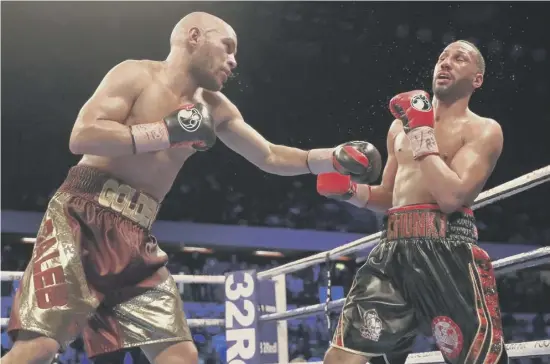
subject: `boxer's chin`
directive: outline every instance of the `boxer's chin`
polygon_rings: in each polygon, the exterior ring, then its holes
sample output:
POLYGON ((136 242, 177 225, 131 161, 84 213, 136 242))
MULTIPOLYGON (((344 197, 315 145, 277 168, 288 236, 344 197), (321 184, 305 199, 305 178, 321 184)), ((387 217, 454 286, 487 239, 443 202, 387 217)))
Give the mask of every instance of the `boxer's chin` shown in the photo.
POLYGON ((436 97, 439 99, 444 99, 451 94, 452 89, 448 86, 436 85, 434 84, 432 88, 433 93, 435 97, 436 97))
POLYGON ((223 86, 223 84, 220 80, 215 77, 206 77, 202 79, 200 83, 200 87, 209 91, 216 92, 221 90, 223 86))

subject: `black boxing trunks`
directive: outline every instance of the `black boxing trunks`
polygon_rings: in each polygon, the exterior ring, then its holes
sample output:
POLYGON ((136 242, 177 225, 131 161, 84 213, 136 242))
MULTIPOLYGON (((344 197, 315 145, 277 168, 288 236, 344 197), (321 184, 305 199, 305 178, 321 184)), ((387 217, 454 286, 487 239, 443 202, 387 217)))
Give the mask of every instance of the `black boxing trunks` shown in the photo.
POLYGON ((159 203, 146 194, 135 189, 108 174, 86 166, 76 166, 70 170, 65 181, 50 201, 38 233, 31 260, 26 269, 13 303, 8 330, 12 339, 16 339, 18 330, 32 331, 54 339, 63 347, 82 333, 89 357, 125 348, 160 342, 191 340, 178 289, 174 281, 165 267, 168 258, 149 231, 159 208, 159 203))
POLYGON ((451 214, 442 214, 437 205, 413 205, 389 210, 385 218, 381 241, 371 252, 365 264, 358 270, 342 311, 331 345, 343 350, 370 357, 385 356, 386 361, 392 364, 403 363, 413 344, 418 332, 433 336, 446 362, 456 364, 493 363, 507 363, 507 355, 504 345, 500 311, 493 268, 487 253, 477 245, 477 231, 472 211, 465 208, 451 214))

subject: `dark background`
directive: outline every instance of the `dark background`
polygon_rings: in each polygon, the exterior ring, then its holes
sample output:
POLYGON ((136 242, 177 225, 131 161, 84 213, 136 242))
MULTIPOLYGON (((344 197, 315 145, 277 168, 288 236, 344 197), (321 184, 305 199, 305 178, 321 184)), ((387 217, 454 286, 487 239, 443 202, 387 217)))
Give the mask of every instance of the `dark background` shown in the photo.
MULTIPOLYGON (((221 17, 235 28, 239 41, 237 77, 223 90, 240 109, 246 120, 270 141, 306 149, 334 145, 350 140, 369 140, 386 156, 385 137, 392 118, 387 108, 388 100, 397 93, 418 88, 430 90, 434 63, 444 46, 454 39, 469 39, 479 46, 488 61, 484 86, 473 97, 470 108, 481 115, 496 119, 503 127, 505 139, 503 154, 487 187, 491 187, 548 164, 550 146, 548 142, 549 58, 548 3, 450 3, 295 2, 221 3, 143 2, 3 2, 2 7, 2 209, 43 210, 51 193, 63 180, 69 167, 79 160, 68 151, 69 134, 78 111, 110 68, 127 58, 163 60, 169 52, 169 35, 174 24, 189 11, 204 10, 221 17)), ((314 192, 314 177, 308 175, 292 178, 269 175, 258 170, 219 142, 211 151, 194 156, 183 169, 161 212, 161 219, 267 225, 269 216, 292 207, 289 201, 299 194, 302 217, 290 223, 276 221, 270 224, 301 228, 347 229, 343 227, 315 226, 315 207, 327 201, 314 192), (244 211, 232 217, 230 212, 231 198, 238 201, 244 211)), ((521 195, 502 207, 522 211, 542 211, 550 189, 543 186, 521 195)), ((541 226, 545 218, 536 214, 529 217, 541 226)))
MULTIPOLYGON (((534 3, 346 2, 339 3, 321 2, 199 2, 2 2, 2 10, 2 111, 2 209, 43 211, 51 195, 78 159, 68 151, 68 140, 75 117, 109 68, 126 59, 163 60, 169 52, 169 35, 176 22, 187 13, 198 10, 210 12, 229 22, 239 35, 238 72, 223 91, 239 107, 247 122, 272 142, 306 149, 331 146, 350 140, 369 140, 386 156, 385 136, 392 118, 386 106, 395 93, 422 88, 430 91, 433 68, 440 51, 452 40, 465 39, 474 42, 485 56, 488 65, 483 87, 472 96, 471 109, 478 114, 495 119, 502 125, 505 139, 503 154, 486 188, 492 187, 549 164, 550 157, 549 126, 550 4, 540 2, 534 3)), ((210 152, 197 154, 187 162, 162 208, 160 219, 373 233, 379 229, 379 216, 322 198, 316 194, 314 176, 283 177, 265 174, 219 142, 210 152)), ((550 195, 550 187, 546 184, 476 211, 481 240, 509 243, 550 245, 550 232, 546 205, 550 195)), ((504 312, 548 312, 549 273, 539 269, 520 272, 499 279, 499 292, 504 312)), ((266 269, 289 259, 261 259, 244 252, 233 254, 217 252, 207 256, 171 252, 171 271, 192 274, 222 274, 224 270, 251 268, 266 269)), ((506 341, 521 341, 545 338, 545 320, 530 321, 510 315, 505 320, 506 341)), ((2 264, 4 270, 24 270, 32 245, 18 243, 18 238, 3 235, 2 264)), ((317 303, 318 282, 313 268, 287 278, 303 282, 303 292, 289 292, 289 302, 300 305, 317 303)), ((307 358, 324 353, 328 337, 326 332, 317 344, 299 343, 290 356, 307 358)), ((351 262, 335 270, 335 284, 348 288, 355 268, 351 262)), ((193 287, 184 299, 197 302, 218 301, 216 293, 193 287)), ((204 362, 221 362, 214 348, 198 345, 204 362)), ((297 342, 310 328, 302 323, 288 335, 297 342)), ((194 330, 208 339, 210 334, 194 330)), ((319 317, 318 326, 323 327, 325 322, 319 317)), ((3 285, 3 293, 12 288, 3 285)))

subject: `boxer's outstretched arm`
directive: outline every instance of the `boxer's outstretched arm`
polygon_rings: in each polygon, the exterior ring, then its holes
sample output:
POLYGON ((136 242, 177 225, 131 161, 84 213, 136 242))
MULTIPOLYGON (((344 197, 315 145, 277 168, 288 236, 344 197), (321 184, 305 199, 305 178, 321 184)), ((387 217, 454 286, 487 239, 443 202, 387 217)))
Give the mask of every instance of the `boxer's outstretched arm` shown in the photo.
POLYGON ((493 170, 502 151, 503 145, 503 136, 501 126, 492 120, 488 120, 473 133, 477 136, 459 149, 449 166, 437 155, 429 155, 418 161, 426 184, 443 212, 450 213, 467 204, 471 203, 481 191, 493 170))
MULTIPOLYGON (((268 141, 245 121, 236 106, 220 93, 203 92, 205 99, 212 107, 212 114, 216 122, 216 134, 227 146, 264 171, 275 174, 288 176, 312 173, 307 164, 308 155, 307 151, 296 148, 273 144, 268 141)), ((332 154, 333 148, 329 149, 314 149, 310 158, 310 164, 314 160, 316 173, 335 172, 332 162, 332 154)))
POLYGON ((92 96, 85 104, 80 111, 71 133, 69 147, 73 154, 87 154, 101 156, 119 156, 133 154, 133 146, 131 133, 129 127, 123 124, 128 116, 134 103, 147 83, 150 77, 149 73, 144 69, 138 61, 125 61, 116 66, 108 72, 92 96))

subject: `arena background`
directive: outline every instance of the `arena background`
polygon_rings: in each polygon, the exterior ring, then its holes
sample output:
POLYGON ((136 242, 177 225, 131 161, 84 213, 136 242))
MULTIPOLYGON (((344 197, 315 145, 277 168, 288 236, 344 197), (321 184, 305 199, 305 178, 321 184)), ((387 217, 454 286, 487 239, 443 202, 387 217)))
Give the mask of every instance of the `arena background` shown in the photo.
MULTIPOLYGON (((168 54, 168 38, 173 25, 187 12, 199 10, 211 12, 232 24, 239 36, 238 73, 223 91, 240 109, 246 120, 270 141, 306 149, 362 139, 375 143, 385 157, 385 136, 392 118, 386 107, 393 94, 412 89, 430 89, 433 65, 444 45, 457 38, 475 42, 486 57, 487 71, 483 87, 472 97, 471 110, 501 123, 505 138, 504 152, 486 188, 489 188, 548 164, 550 152, 549 99, 550 4, 546 3, 488 3, 253 2, 213 3, 147 2, 2 2, 2 80, 2 270, 23 270, 31 254, 33 225, 71 166, 79 160, 68 151, 68 137, 78 111, 110 67, 125 59, 162 59, 168 54), (18 230, 5 222, 19 220, 18 230)), ((170 270, 175 273, 218 274, 245 267, 265 269, 378 231, 381 216, 316 196, 314 176, 284 177, 265 174, 219 142, 211 151, 194 156, 185 166, 161 209, 160 220, 181 223, 190 234, 160 242, 171 255, 170 270), (231 236, 200 238, 201 229, 224 232, 232 224, 231 236), (298 229, 305 239, 298 252, 287 243, 298 229), (246 239, 252 232, 267 240, 246 239), (258 250, 278 252, 267 257, 258 250)), ((545 184, 476 212, 481 243, 492 243, 492 255, 508 256, 508 249, 523 250, 550 244, 549 216, 546 205, 550 196, 550 186, 545 184)), ((498 281, 507 342, 550 338, 550 266, 509 274, 498 281)), ((291 359, 320 360, 329 341, 322 315, 306 320, 289 322, 291 359)), ((325 267, 321 266, 288 276, 288 300, 292 307, 316 303, 322 299, 325 267)), ((180 285, 189 317, 223 317, 223 293, 210 286, 180 285)), ((204 364, 224 362, 223 333, 212 329, 193 331, 204 364)), ((338 295, 345 294, 358 264, 351 258, 331 266, 338 295)), ((100 358, 103 363, 146 363, 137 350, 100 358)), ((65 363, 86 363, 79 340, 58 359, 65 363)), ((2 281, 2 317, 9 315, 14 284, 2 281)), ((418 338, 417 351, 435 350, 431 338, 418 338)), ((549 358, 523 359, 520 363, 550 363, 549 358)), ((2 333, 2 352, 12 345, 2 333)))

